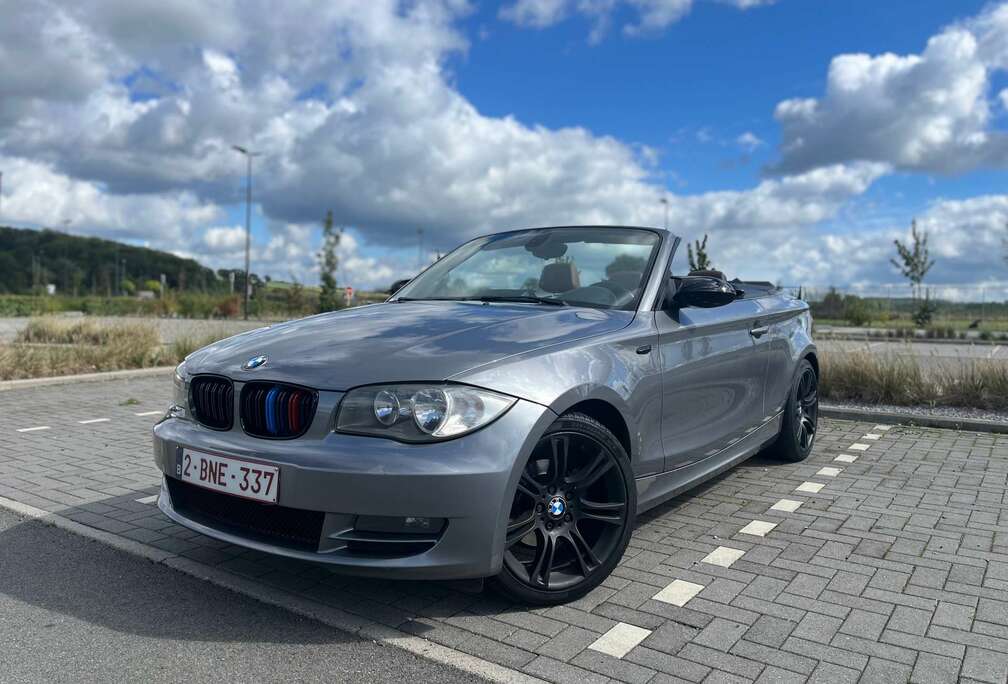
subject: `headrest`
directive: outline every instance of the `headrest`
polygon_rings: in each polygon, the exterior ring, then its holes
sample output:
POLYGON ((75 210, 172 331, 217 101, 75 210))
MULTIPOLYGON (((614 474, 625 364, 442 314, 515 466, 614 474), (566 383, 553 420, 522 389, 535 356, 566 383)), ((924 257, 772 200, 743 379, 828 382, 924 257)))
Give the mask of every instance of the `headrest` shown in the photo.
POLYGON ((565 263, 551 263, 544 266, 539 281, 539 285, 542 290, 553 293, 565 292, 580 287, 579 275, 574 264, 569 262, 565 263))
POLYGON ((724 281, 728 280, 723 272, 715 270, 693 270, 688 273, 688 276, 703 276, 715 278, 724 281))
POLYGON ((642 273, 637 271, 615 271, 607 275, 608 280, 629 291, 638 288, 640 284, 642 273))

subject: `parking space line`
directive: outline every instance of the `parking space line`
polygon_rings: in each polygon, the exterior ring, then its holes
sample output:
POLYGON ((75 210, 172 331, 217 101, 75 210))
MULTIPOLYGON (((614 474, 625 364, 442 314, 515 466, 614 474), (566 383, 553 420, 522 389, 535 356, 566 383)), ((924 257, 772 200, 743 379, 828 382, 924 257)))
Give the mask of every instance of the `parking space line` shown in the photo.
POLYGON ((595 641, 588 648, 611 656, 616 658, 621 659, 643 640, 651 635, 652 631, 622 622, 619 622, 595 641))
POLYGON ((719 547, 703 558, 701 562, 728 568, 736 561, 745 555, 745 551, 723 546, 719 547))
POLYGON ((51 426, 37 426, 33 427, 17 429, 17 432, 21 433, 25 433, 45 430, 49 430, 51 426))
POLYGON ((782 499, 771 506, 769 510, 790 513, 795 511, 802 505, 801 501, 786 499, 782 499))
POLYGON ((873 433, 868 433, 863 436, 862 439, 865 439, 875 441, 880 439, 881 435, 873 433))
POLYGON ((834 477, 838 475, 843 470, 840 468, 827 466, 822 468, 815 474, 828 477, 834 477))
POLYGON ((652 597, 654 600, 682 607, 705 588, 704 586, 683 580, 676 579, 652 597))
POLYGON ((84 425, 105 422, 109 422, 110 418, 98 418, 94 419, 76 421, 80 424, 84 425))
POLYGON ((135 500, 136 502, 144 504, 152 504, 156 502, 158 498, 157 494, 151 495, 146 497, 140 498, 135 500))
POLYGON ((988 358, 994 358, 997 353, 1001 348, 1001 346, 999 345, 995 345, 988 356, 988 358))
POLYGON ((846 463, 852 463, 857 460, 858 456, 851 454, 839 454, 834 460, 834 461, 846 463))
POLYGON ((158 415, 162 413, 161 411, 146 411, 148 412, 144 412, 134 413, 135 416, 142 417, 150 416, 154 415, 158 415))
POLYGON ((753 520, 741 529, 738 533, 756 536, 763 537, 777 526, 777 523, 773 523, 765 521, 753 520))
POLYGON ((865 451, 870 448, 870 444, 858 443, 850 445, 849 449, 857 451, 865 451))
POLYGON ((820 492, 826 485, 814 482, 807 481, 797 487, 795 491, 815 494, 820 492))
POLYGON ((874 429, 879 431, 886 432, 890 430, 894 426, 888 425, 876 425, 874 429))

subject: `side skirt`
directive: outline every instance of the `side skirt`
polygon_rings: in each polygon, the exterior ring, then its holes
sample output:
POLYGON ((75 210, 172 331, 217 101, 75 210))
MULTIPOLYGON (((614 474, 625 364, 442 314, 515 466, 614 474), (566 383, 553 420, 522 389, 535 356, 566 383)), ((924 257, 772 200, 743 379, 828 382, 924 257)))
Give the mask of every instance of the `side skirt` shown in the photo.
POLYGON ((637 509, 638 513, 654 507, 722 473, 747 459, 775 440, 780 432, 783 414, 781 411, 742 440, 718 453, 693 464, 671 471, 636 479, 638 504, 637 509))

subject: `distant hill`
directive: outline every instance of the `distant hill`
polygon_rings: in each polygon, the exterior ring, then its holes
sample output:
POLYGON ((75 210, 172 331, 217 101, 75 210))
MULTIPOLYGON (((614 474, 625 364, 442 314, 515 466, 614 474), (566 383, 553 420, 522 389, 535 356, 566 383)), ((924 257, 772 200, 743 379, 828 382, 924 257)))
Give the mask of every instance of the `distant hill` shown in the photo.
POLYGON ((21 294, 30 293, 35 285, 55 284, 59 293, 106 295, 117 291, 116 277, 127 279, 143 290, 146 280, 160 280, 161 274, 165 274, 168 286, 175 289, 216 292, 229 288, 226 271, 215 272, 192 259, 185 259, 169 253, 98 238, 72 235, 48 229, 42 230, 19 229, 0 226, 0 293, 21 294))

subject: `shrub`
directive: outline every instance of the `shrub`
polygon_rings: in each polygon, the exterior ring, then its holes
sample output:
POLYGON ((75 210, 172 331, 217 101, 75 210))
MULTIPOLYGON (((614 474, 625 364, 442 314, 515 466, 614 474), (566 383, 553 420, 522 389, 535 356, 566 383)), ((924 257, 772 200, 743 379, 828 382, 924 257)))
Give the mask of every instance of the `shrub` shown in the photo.
POLYGON ((853 295, 849 295, 845 298, 844 305, 844 319, 853 326, 860 327, 867 326, 871 321, 871 316, 867 305, 865 301, 858 297, 853 295))

